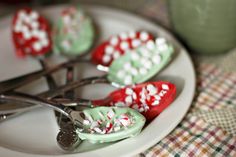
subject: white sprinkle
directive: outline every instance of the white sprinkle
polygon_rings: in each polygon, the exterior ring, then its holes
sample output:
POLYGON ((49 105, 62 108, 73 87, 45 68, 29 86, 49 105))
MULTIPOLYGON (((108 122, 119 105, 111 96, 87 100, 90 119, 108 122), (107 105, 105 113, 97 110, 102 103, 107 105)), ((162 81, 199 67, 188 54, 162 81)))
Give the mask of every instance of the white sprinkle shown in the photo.
POLYGON ((158 48, 158 50, 162 52, 168 50, 168 48, 167 44, 162 44, 164 45, 159 45, 158 48))
POLYGON ((69 15, 64 15, 63 18, 63 23, 66 24, 70 24, 71 23, 71 19, 69 15))
POLYGON ((149 59, 145 57, 146 58, 141 58, 140 63, 144 66, 149 60, 149 59))
POLYGON ((141 45, 141 41, 139 39, 135 39, 131 41, 133 42, 131 44, 133 45, 131 46, 135 48, 141 45))
POLYGON ((128 42, 124 41, 123 42, 122 41, 120 46, 122 50, 126 50, 129 49, 129 45, 128 42))
POLYGON ((120 123, 124 126, 127 126, 131 124, 131 120, 129 116, 125 114, 121 114, 123 115, 120 115, 119 119, 120 123))
POLYGON ((47 33, 44 31, 38 31, 38 38, 43 39, 47 38, 47 33))
POLYGON ((38 19, 39 15, 37 12, 33 11, 29 14, 29 17, 33 20, 34 20, 38 19))
POLYGON ((165 84, 162 84, 162 88, 165 90, 169 90, 169 86, 165 84))
POLYGON ((155 95, 157 92, 157 88, 151 84, 148 84, 147 87, 148 92, 149 90, 149 95, 155 95))
POLYGON ((116 46, 118 43, 118 38, 116 37, 112 37, 110 41, 110 44, 114 46, 116 46))
POLYGON ((142 94, 143 99, 142 97, 140 100, 140 102, 145 103, 146 103, 146 96, 142 94))
POLYGON ((135 52, 131 52, 131 59, 134 61, 136 61, 140 59, 140 56, 135 52))
POLYGON ((128 62, 124 63, 124 67, 123 65, 124 69, 124 70, 129 71, 130 70, 132 66, 130 62, 128 62))
POLYGON ((166 39, 164 38, 157 38, 155 41, 156 45, 158 46, 166 43, 166 39))
POLYGON ((29 28, 27 26, 23 25, 21 28, 22 33, 29 32, 29 28))
POLYGON ((63 48, 67 50, 69 50, 71 47, 71 45, 69 41, 67 40, 63 40, 62 43, 61 43, 63 48))
POLYGON ((33 45, 33 49, 36 51, 40 51, 42 48, 42 47, 41 43, 37 42, 36 41, 33 45))
POLYGON ((126 88, 125 93, 125 94, 129 95, 132 95, 134 91, 130 88, 126 88))
POLYGON ((110 62, 111 60, 111 56, 109 55, 104 55, 103 58, 103 62, 106 63, 110 62))
POLYGON ((146 68, 140 68, 139 71, 140 74, 143 75, 147 74, 148 72, 146 68))
POLYGON ((132 96, 128 96, 125 98, 125 102, 128 104, 131 104, 132 102, 132 96))
POLYGON ((129 38, 134 39, 136 36, 136 32, 134 31, 130 31, 129 34, 129 38))
POLYGON ((154 98, 157 100, 161 100, 161 97, 159 95, 155 95, 154 98))
POLYGON ((92 121, 90 127, 92 129, 99 126, 98 122, 96 121, 92 121))
POLYGON ((98 133, 103 133, 101 129, 97 127, 96 127, 92 129, 98 133))
POLYGON ((133 76, 139 75, 138 74, 138 70, 135 68, 131 68, 130 71, 133 76))
POLYGON ((140 113, 144 111, 144 108, 142 107, 138 109, 140 110, 139 111, 140 113))
POLYGON ((144 65, 145 68, 147 69, 151 69, 152 67, 152 62, 149 60, 148 59, 144 65))
POLYGON ((123 32, 120 34, 120 38, 123 40, 126 40, 128 37, 127 33, 123 32))
POLYGON ((160 55, 156 55, 152 57, 152 62, 155 64, 159 64, 161 61, 161 56, 160 55))
POLYGON ((90 114, 86 114, 85 112, 85 118, 89 120, 91 122, 93 122, 93 119, 91 115, 90 114))
POLYGON ((132 97, 135 101, 137 98, 137 94, 135 92, 132 94, 132 97))
POLYGON ((26 40, 29 40, 32 36, 32 34, 28 31, 26 32, 24 32, 23 35, 26 40))
POLYGON ((45 39, 41 40, 41 43, 43 47, 45 47, 49 45, 49 40, 48 39, 45 39))
POLYGON ((108 54, 112 54, 114 51, 114 47, 113 46, 109 46, 109 45, 105 47, 105 53, 108 54))
POLYGON ((32 21, 30 17, 29 16, 25 16, 24 20, 23 18, 24 22, 27 22, 25 23, 30 24, 32 21))
POLYGON ((120 57, 120 52, 119 51, 115 51, 113 54, 113 58, 116 59, 120 57))
POLYGON ((37 29, 33 29, 32 31, 32 35, 35 37, 38 37, 39 31, 37 29))
POLYGON ((39 23, 35 21, 31 23, 31 26, 33 29, 37 29, 39 27, 39 23))
POLYGON ((136 110, 140 109, 138 108, 140 107, 136 104, 132 105, 132 108, 136 110))
POLYGON ((149 37, 147 32, 144 31, 140 33, 140 38, 142 41, 146 41, 148 38, 149 37))
POLYGON ((146 43, 146 47, 150 50, 154 50, 155 49, 155 45, 153 41, 151 40, 150 40, 146 43))
POLYGON ((22 20, 27 16, 25 11, 21 10, 23 11, 20 11, 18 15, 20 20, 22 20))
POLYGON ((144 47, 142 47, 138 50, 141 50, 138 52, 140 52, 142 56, 147 57, 151 57, 150 51, 146 48, 144 47))
POLYGON ((90 123, 90 121, 88 120, 84 120, 83 123, 85 125, 89 125, 90 123))
POLYGON ((121 70, 117 72, 117 74, 118 78, 123 79, 124 78, 126 73, 125 72, 124 70, 121 70))
POLYGON ((126 75, 124 79, 124 83, 125 85, 129 85, 132 84, 132 76, 128 75, 126 75))
POLYGON ((120 130, 122 128, 120 126, 116 126, 115 128, 114 126, 114 131, 116 132, 120 130))
POLYGON ((152 104, 152 106, 155 106, 159 104, 160 102, 157 100, 155 100, 152 104))
POLYGON ((22 25, 18 24, 16 24, 14 28, 14 31, 17 32, 21 32, 22 30, 22 25))
POLYGON ((111 109, 107 112, 107 115, 108 119, 112 119, 115 115, 114 111, 111 109))

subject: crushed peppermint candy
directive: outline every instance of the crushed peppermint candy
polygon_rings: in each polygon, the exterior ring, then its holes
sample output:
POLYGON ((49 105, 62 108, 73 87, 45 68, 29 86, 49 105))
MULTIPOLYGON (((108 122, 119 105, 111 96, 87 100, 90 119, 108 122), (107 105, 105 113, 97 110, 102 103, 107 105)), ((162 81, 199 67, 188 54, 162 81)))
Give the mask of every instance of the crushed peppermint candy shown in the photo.
POLYGON ((37 12, 29 8, 24 8, 26 9, 21 9, 17 11, 13 19, 13 29, 12 29, 14 45, 15 45, 17 55, 21 57, 23 57, 26 55, 42 55, 49 52, 50 51, 52 46, 50 32, 51 34, 51 29, 49 25, 49 22, 37 12))
POLYGON ((144 76, 151 72, 154 66, 157 66, 162 63, 163 58, 162 57, 163 53, 164 53, 169 49, 169 45, 166 42, 164 38, 157 38, 156 41, 155 41, 151 39, 147 39, 146 43, 140 46, 135 50, 129 50, 131 59, 123 63, 123 67, 117 71, 117 77, 122 81, 124 85, 130 85, 142 76, 144 76))
POLYGON ((142 32, 136 31, 131 31, 127 32, 121 32, 120 34, 112 36, 108 41, 106 41, 96 48, 94 52, 92 57, 93 61, 97 64, 101 64, 107 66, 111 64, 113 60, 118 58, 122 55, 141 45, 146 44, 149 40, 154 38, 151 34, 145 31, 140 31, 142 32))
POLYGON ((85 119, 83 123, 84 124, 86 129, 85 131, 89 133, 95 134, 108 134, 116 132, 126 128, 134 124, 134 121, 132 116, 128 113, 123 113, 119 115, 115 115, 115 113, 113 109, 110 109, 104 117, 107 117, 107 119, 96 119, 98 120, 92 119, 90 115, 86 115, 85 119))
POLYGON ((148 112, 146 111, 150 110, 151 106, 155 106, 159 105, 162 99, 168 91, 170 89, 168 85, 167 84, 163 84, 159 87, 158 87, 153 83, 147 83, 146 85, 141 88, 136 88, 136 86, 131 87, 133 88, 128 87, 124 89, 124 95, 125 93, 124 102, 118 101, 120 102, 112 103, 110 104, 118 107, 122 107, 122 106, 126 107, 130 107, 139 111, 140 112, 148 112))

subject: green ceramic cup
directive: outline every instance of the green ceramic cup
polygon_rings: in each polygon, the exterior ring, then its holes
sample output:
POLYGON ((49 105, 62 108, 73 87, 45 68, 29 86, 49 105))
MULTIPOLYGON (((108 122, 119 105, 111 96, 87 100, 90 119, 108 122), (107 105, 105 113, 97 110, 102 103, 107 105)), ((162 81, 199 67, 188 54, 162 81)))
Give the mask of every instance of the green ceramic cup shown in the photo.
POLYGON ((194 51, 199 53, 208 54, 224 53, 235 47, 236 47, 236 0, 168 0, 169 11, 170 15, 170 19, 174 30, 179 37, 194 51))

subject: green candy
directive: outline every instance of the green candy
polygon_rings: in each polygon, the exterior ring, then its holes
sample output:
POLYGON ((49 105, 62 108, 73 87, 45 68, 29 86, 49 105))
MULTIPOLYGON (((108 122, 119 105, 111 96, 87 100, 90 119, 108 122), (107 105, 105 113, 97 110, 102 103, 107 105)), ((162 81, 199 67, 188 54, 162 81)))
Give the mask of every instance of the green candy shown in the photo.
POLYGON ((92 118, 93 122, 100 120, 101 120, 106 123, 102 123, 100 128, 105 125, 109 122, 113 123, 113 126, 115 126, 115 121, 120 118, 120 116, 125 114, 130 116, 131 118, 132 116, 132 123, 129 125, 125 127, 124 126, 122 127, 118 130, 114 131, 114 129, 108 133, 100 133, 96 132, 96 131, 92 133, 89 131, 91 127, 92 123, 88 124, 89 125, 84 125, 84 129, 82 131, 78 129, 77 130, 79 137, 83 140, 87 140, 91 142, 92 143, 96 143, 111 142, 116 141, 130 137, 137 136, 135 135, 139 134, 144 125, 146 120, 144 116, 138 112, 130 108, 126 108, 108 107, 98 107, 91 109, 87 109, 83 111, 86 116, 87 117, 91 117, 87 119, 92 118), (107 115, 111 110, 115 113, 113 117, 109 119, 107 115))
POLYGON ((54 42, 53 51, 56 53, 61 53, 65 55, 74 56, 81 55, 87 51, 91 46, 93 44, 94 36, 94 29, 92 21, 90 17, 86 15, 84 11, 79 7, 75 8, 76 7, 70 7, 63 11, 62 15, 59 19, 58 23, 56 25, 54 30, 53 41, 54 42))
POLYGON ((141 83, 146 81, 155 75, 159 72, 170 62, 172 54, 174 53, 174 49, 173 46, 167 43, 166 42, 164 38, 158 38, 157 37, 156 42, 151 40, 148 43, 126 53, 126 54, 115 60, 114 60, 109 68, 108 75, 108 80, 112 82, 114 82, 121 85, 129 85, 134 84, 141 83))

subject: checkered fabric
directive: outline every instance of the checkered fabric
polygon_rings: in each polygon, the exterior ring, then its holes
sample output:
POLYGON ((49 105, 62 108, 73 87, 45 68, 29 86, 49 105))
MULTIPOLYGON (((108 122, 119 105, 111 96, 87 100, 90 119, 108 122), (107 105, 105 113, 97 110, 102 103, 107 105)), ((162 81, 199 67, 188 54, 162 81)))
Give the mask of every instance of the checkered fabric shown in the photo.
POLYGON ((142 153, 141 155, 146 157, 167 156, 173 156, 175 157, 182 156, 193 157, 191 156, 207 157, 211 156, 226 157, 236 157, 236 74, 232 73, 227 73, 212 65, 201 64, 197 68, 197 92, 191 108, 186 116, 180 124, 166 137, 154 146, 142 153))

